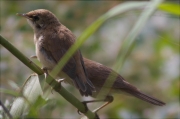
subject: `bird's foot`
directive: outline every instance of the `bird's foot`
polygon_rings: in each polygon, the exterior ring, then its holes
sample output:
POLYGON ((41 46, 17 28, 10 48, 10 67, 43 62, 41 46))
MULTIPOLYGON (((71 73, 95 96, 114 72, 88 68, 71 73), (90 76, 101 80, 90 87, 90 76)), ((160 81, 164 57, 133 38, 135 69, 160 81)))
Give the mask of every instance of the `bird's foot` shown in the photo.
POLYGON ((42 67, 42 69, 46 75, 47 78, 48 74, 49 76, 48 69, 47 67, 42 67))
POLYGON ((113 96, 107 95, 109 96, 105 96, 107 97, 103 100, 110 103, 113 102, 114 99, 113 96))
MULTIPOLYGON (((56 81, 58 82, 59 85, 60 83, 60 87, 61 89, 61 84, 64 80, 65 79, 60 79, 56 81)), ((53 88, 51 88, 51 92, 53 95, 53 88)), ((59 87, 59 86, 58 85, 58 87, 59 87)))
MULTIPOLYGON (((81 103, 83 103, 85 107, 85 111, 82 113, 86 113, 88 110, 87 103, 90 103, 88 101, 84 101, 81 103)), ((95 112, 94 111, 95 115, 95 118, 93 119, 100 119, 97 113, 95 112)), ((80 116, 82 112, 79 110, 77 110, 77 111, 80 116)))
POLYGON ((65 79, 60 79, 57 81, 61 86, 61 84, 64 80, 65 79))
MULTIPOLYGON (((85 111, 82 113, 86 113, 88 110, 87 103, 88 102, 84 101, 82 102, 85 107, 85 111)), ((77 110, 77 111, 80 116, 82 112, 79 110, 77 110)))
POLYGON ((114 99, 113 96, 108 95, 107 97, 106 95, 106 97, 103 101, 107 102, 105 103, 93 111, 94 112, 96 113, 103 108, 109 104, 113 102, 114 99))

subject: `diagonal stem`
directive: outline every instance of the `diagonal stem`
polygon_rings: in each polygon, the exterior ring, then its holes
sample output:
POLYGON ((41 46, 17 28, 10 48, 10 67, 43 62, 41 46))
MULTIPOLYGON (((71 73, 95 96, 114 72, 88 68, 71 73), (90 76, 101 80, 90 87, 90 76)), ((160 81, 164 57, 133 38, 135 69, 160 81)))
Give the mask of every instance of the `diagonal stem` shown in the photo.
POLYGON ((9 113, 9 111, 4 105, 1 101, 0 99, 0 105, 3 109, 10 119, 13 119, 12 115, 9 113))
MULTIPOLYGON (((61 85, 61 89, 58 89, 59 83, 49 75, 48 76, 46 79, 46 82, 53 87, 53 89, 59 93, 64 98, 79 110, 82 112, 86 112, 84 114, 85 115, 89 118, 91 118, 91 119, 96 117, 96 115, 91 111, 89 109, 86 111, 84 110, 86 109, 84 105, 74 96, 70 93, 63 87, 61 85)), ((0 44, 6 48, 8 50, 23 63, 28 67, 39 75, 43 74, 44 73, 42 69, 40 68, 29 59, 25 56, 17 49, 5 39, 0 35, 0 44)))

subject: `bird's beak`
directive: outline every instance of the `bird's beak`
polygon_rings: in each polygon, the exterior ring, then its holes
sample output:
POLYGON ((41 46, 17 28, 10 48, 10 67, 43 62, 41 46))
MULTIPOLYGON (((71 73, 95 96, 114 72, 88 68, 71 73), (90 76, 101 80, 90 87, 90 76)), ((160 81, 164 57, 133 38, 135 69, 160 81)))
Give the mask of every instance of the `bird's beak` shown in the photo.
POLYGON ((24 14, 18 13, 16 15, 24 17, 30 20, 32 20, 32 18, 30 18, 27 14, 23 13, 24 14))

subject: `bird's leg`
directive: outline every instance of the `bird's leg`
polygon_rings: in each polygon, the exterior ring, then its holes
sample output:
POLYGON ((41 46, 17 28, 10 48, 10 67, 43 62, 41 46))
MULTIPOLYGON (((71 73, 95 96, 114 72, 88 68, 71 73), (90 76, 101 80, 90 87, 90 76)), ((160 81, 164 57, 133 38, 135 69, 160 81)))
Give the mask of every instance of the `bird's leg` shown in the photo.
POLYGON ((107 97, 103 100, 107 103, 105 103, 101 106, 94 110, 93 112, 97 113, 98 111, 106 106, 112 102, 113 102, 114 99, 113 96, 105 96, 107 97))
MULTIPOLYGON (((88 110, 87 103, 90 103, 90 101, 85 102, 87 101, 83 101, 82 103, 84 104, 85 108, 85 114, 88 110)), ((93 119, 100 119, 96 112, 95 113, 95 118, 93 119)), ((82 115, 81 114, 79 110, 78 111, 77 110, 78 114, 82 115)))
MULTIPOLYGON (((113 96, 108 96, 110 95, 106 96, 106 98, 104 99, 96 100, 84 101, 82 102, 85 106, 87 110, 87 103, 101 102, 107 102, 93 111, 94 113, 95 111, 95 113, 106 106, 110 103, 113 102, 113 98, 114 100, 113 96)), ((78 109, 78 114, 80 114, 80 112, 78 109)))
MULTIPOLYGON (((49 73, 48 72, 48 68, 46 67, 42 67, 43 72, 44 70, 45 75, 45 79, 48 77, 49 73)), ((51 92, 53 95, 53 88, 51 86, 51 92)))

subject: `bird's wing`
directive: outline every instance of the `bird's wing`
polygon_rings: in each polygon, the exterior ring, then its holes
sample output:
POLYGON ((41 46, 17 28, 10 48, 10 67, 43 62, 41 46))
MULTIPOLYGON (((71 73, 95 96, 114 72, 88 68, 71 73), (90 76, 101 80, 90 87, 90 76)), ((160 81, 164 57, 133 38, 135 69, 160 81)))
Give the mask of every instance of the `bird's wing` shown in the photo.
MULTIPOLYGON (((84 65, 80 51, 78 49, 78 51, 74 53, 74 54, 69 60, 63 68, 63 72, 67 74, 74 82, 77 88, 88 95, 92 95, 91 94, 94 88, 93 84, 88 80, 85 70, 84 65)), ((60 31, 59 35, 55 35, 54 37, 48 38, 48 40, 46 44, 46 48, 51 54, 51 55, 56 62, 60 61, 60 60, 68 50, 73 44, 75 40, 75 36, 67 30, 68 31, 60 31), (55 47, 52 47, 53 46, 55 47)))

